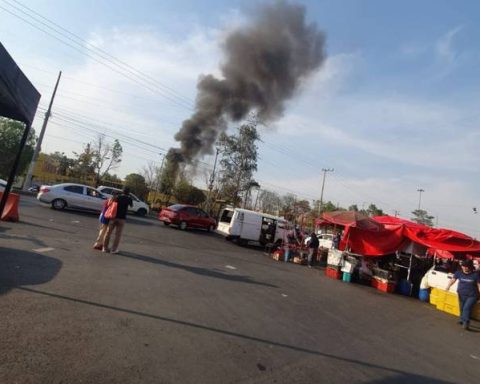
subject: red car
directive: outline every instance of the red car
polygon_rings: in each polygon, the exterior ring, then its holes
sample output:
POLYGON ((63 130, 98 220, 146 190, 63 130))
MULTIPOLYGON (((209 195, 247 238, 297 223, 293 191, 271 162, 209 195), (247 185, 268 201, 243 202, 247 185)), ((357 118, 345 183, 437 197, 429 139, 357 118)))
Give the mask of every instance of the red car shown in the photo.
POLYGON ((194 206, 180 204, 176 204, 161 210, 158 218, 166 225, 177 225, 180 229, 184 230, 188 228, 203 228, 210 232, 214 230, 217 224, 215 219, 210 216, 203 210, 194 206))

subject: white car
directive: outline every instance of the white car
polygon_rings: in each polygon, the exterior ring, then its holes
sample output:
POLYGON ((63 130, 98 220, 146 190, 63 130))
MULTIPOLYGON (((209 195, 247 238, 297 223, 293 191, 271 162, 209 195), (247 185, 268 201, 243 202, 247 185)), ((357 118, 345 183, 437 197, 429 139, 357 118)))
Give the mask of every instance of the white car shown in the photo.
MULTIPOLYGON (((316 234, 319 241, 319 248, 324 248, 331 249, 333 245, 333 234, 322 233, 316 234)), ((307 246, 311 238, 311 236, 307 236, 304 241, 304 245, 307 246)))
POLYGON ((7 184, 7 181, 3 180, 4 179, 0 179, 0 192, 4 192, 5 189, 7 184))
POLYGON ((101 212, 104 203, 107 198, 101 192, 89 186, 80 184, 67 183, 50 186, 42 185, 37 196, 38 200, 44 203, 50 204, 52 208, 60 210, 67 208, 80 209, 101 212))
MULTIPOLYGON (((149 206, 144 202, 132 193, 129 194, 132 199, 133 203, 133 207, 129 207, 129 211, 141 216, 144 216, 149 213, 149 206)), ((112 197, 114 193, 119 194, 123 190, 107 186, 99 186, 97 189, 104 195, 108 197, 112 197)))

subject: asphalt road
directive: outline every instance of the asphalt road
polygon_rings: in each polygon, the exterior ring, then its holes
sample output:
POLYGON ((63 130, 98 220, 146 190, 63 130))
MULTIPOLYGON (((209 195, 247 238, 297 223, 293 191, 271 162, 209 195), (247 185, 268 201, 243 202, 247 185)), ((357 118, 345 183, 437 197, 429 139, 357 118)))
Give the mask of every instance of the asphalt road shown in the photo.
POLYGON ((477 383, 480 376, 480 332, 464 332, 453 317, 417 300, 379 292, 371 288, 327 279, 322 270, 272 261, 259 250, 239 247, 214 234, 197 231, 182 231, 160 225, 155 219, 131 217, 127 224, 119 255, 103 254, 90 248, 98 230, 96 215, 73 212, 59 212, 40 205, 32 198, 22 196, 20 223, 0 223, 0 383, 375 383, 477 383))

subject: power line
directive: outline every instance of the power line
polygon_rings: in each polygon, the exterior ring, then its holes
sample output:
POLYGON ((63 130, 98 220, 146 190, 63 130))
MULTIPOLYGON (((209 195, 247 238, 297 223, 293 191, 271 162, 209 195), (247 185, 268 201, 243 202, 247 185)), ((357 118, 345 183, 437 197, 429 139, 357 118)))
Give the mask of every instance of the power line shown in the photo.
POLYGON ((61 32, 57 29, 43 22, 36 17, 31 15, 5 0, 2 1, 36 22, 53 31, 64 38, 71 41, 74 45, 51 33, 39 26, 26 19, 22 16, 0 5, 0 8, 6 12, 30 25, 71 48, 79 53, 88 57, 118 74, 155 93, 158 93, 178 106, 183 107, 191 111, 193 108, 191 104, 187 104, 183 99, 171 91, 167 91, 157 83, 152 85, 153 82, 145 79, 146 75, 137 70, 133 71, 129 68, 125 68, 125 64, 117 64, 122 62, 117 59, 113 60, 108 58, 106 54, 100 54, 93 49, 88 47, 89 43, 80 38, 81 43, 61 32), (101 59, 97 59, 98 55, 101 59), (82 48, 80 50, 77 46, 82 48), (86 53, 82 49, 87 51, 86 53))
MULTIPOLYGON (((106 51, 90 43, 81 37, 35 11, 17 0, 13 0, 13 1, 37 16, 65 32, 83 45, 86 45, 90 50, 98 52, 100 56, 104 55, 114 61, 119 63, 123 66, 131 71, 132 73, 153 83, 164 89, 175 97, 181 100, 182 99, 188 103, 192 102, 190 99, 180 94, 175 90, 165 84, 161 83, 156 79, 125 62, 112 55, 106 51)), ((19 10, 15 5, 14 7, 19 10)), ((13 6, 12 4, 9 5, 13 6)))

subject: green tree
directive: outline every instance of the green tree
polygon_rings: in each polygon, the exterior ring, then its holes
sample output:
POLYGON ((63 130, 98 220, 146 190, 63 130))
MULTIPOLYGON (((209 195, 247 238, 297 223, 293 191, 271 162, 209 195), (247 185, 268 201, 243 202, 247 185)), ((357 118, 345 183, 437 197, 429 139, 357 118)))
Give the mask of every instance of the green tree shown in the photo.
MULTIPOLYGON (((0 177, 6 179, 7 179, 19 148, 21 138, 24 132, 25 127, 22 123, 8 119, 0 117, 0 177)), ((17 174, 23 174, 26 170, 32 158, 36 139, 34 130, 31 128, 27 141, 20 158, 17 174)))
POLYGON ((86 181, 88 177, 93 177, 95 174, 94 156, 95 156, 94 152, 91 147, 90 142, 84 146, 82 153, 73 152, 75 157, 74 161, 74 165, 72 171, 74 176, 84 181, 86 181))
POLYGON ((132 174, 128 174, 125 178, 125 187, 129 187, 131 192, 143 199, 146 195, 148 191, 148 188, 146 184, 145 179, 142 175, 135 173, 130 173, 132 174))
POLYGON ((340 210, 344 210, 344 208, 338 207, 333 203, 334 202, 329 201, 325 203, 324 203, 322 208, 322 212, 330 212, 340 210))
POLYGON ((262 212, 272 214, 279 214, 280 210, 282 206, 282 202, 281 198, 277 193, 266 190, 262 190, 258 197, 258 206, 262 212))
POLYGON ((352 211, 357 212, 359 211, 358 206, 355 204, 352 205, 348 207, 348 211, 352 211))
POLYGON ((378 208, 375 204, 371 203, 367 209, 367 215, 371 217, 376 216, 380 216, 384 215, 384 214, 383 210, 378 208))
POLYGON ((62 176, 69 176, 72 171, 73 167, 75 163, 75 160, 67 157, 63 152, 56 152, 46 155, 46 161, 49 161, 55 168, 55 173, 62 176))
POLYGON ((92 152, 92 163, 95 174, 95 183, 97 187, 106 174, 110 171, 117 168, 122 161, 121 157, 123 152, 123 149, 119 141, 116 138, 113 143, 106 142, 106 136, 101 134, 91 146, 92 152))
POLYGON ((413 218, 412 216, 412 221, 432 227, 433 226, 433 222, 434 216, 429 215, 427 211, 421 209, 417 209, 412 212, 413 218))
POLYGON ((257 184, 253 178, 253 173, 257 171, 258 148, 256 143, 260 138, 256 128, 256 124, 243 124, 239 129, 238 134, 229 135, 222 133, 219 138, 218 144, 220 148, 221 157, 220 164, 220 173, 221 193, 225 199, 236 206, 240 205, 241 201, 240 194, 249 190, 253 185, 257 184))
POLYGON ((178 202, 188 204, 197 205, 202 203, 207 199, 203 191, 196 187, 191 185, 187 181, 183 180, 176 185, 174 192, 174 196, 178 202))

